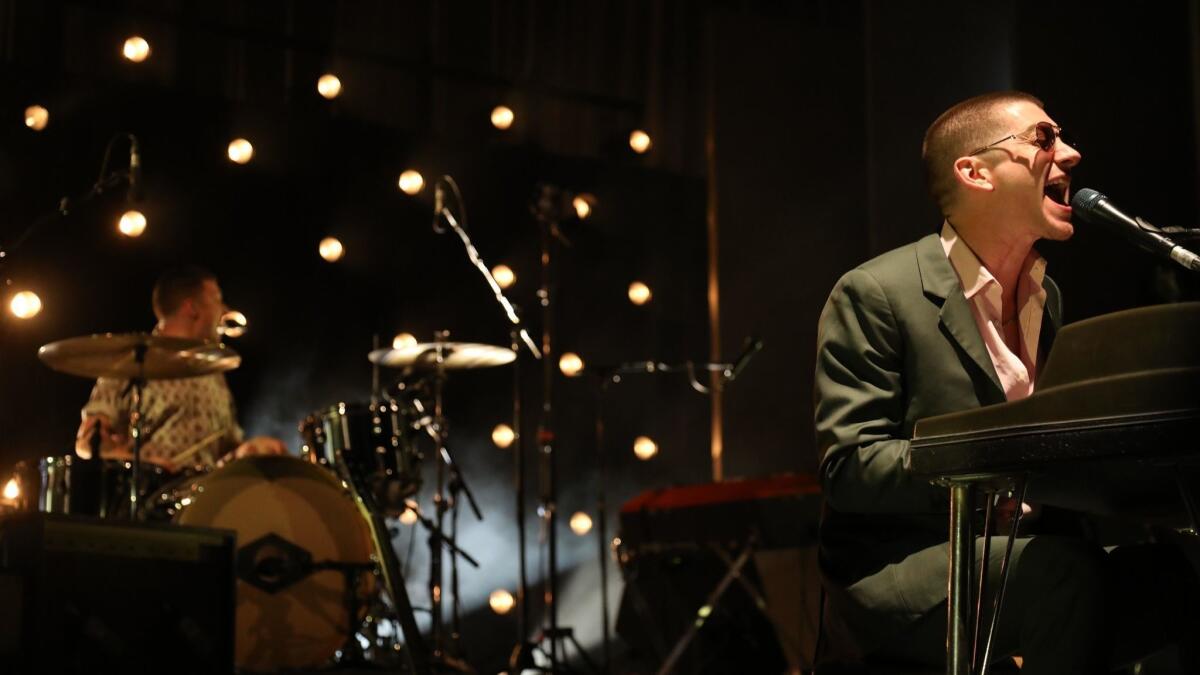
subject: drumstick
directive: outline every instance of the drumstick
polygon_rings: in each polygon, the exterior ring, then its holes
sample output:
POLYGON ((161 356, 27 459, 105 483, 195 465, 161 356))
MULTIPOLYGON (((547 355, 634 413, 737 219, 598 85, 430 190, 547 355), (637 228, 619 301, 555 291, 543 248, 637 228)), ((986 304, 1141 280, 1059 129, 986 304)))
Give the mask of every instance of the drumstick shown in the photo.
POLYGON ((183 451, 171 457, 170 462, 177 464, 195 454, 206 445, 226 434, 230 429, 224 428, 207 436, 200 441, 194 444, 183 451))

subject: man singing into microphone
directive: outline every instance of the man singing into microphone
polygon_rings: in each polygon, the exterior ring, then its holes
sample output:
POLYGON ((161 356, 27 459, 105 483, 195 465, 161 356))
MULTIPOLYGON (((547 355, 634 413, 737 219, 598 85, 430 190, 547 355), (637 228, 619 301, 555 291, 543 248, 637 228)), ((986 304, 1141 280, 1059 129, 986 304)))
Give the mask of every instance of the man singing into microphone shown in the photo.
MULTIPOLYGON (((922 152, 930 191, 945 218, 937 232, 863 264, 841 277, 822 312, 818 332, 815 420, 825 502, 820 533, 821 566, 828 595, 828 632, 842 651, 870 660, 943 666, 945 657, 948 550, 948 491, 911 474, 908 461, 909 443, 917 419, 1030 396, 1062 315, 1059 289, 1045 274, 1045 260, 1032 248, 1039 239, 1066 240, 1074 233, 1068 203, 1072 169, 1082 160, 1038 99, 1022 92, 981 95, 953 106, 936 119, 926 132, 922 152)), ((1135 659, 1183 635, 1186 601, 1194 601, 1195 581, 1184 558, 1173 549, 1151 545, 1106 550, 1079 537, 1030 536, 1018 538, 993 652, 997 658, 1023 657, 1025 675, 1070 675, 1108 672, 1109 664, 1135 659)), ((992 544, 989 565, 996 579, 1004 540, 992 544)))

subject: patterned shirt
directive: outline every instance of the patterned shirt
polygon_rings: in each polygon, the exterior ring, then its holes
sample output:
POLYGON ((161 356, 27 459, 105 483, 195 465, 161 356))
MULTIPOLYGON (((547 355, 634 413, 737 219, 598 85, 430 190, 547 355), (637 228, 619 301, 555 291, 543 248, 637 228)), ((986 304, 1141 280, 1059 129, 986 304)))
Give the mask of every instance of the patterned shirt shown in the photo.
MULTIPOLYGON (((243 432, 237 421, 234 403, 223 374, 217 373, 190 378, 150 380, 142 390, 142 457, 149 461, 164 461, 179 467, 197 465, 212 467, 221 456, 235 448, 243 440, 243 432)), ((100 378, 96 382, 88 402, 82 410, 84 416, 96 414, 106 415, 118 430, 127 429, 132 408, 132 392, 127 379, 100 378)))

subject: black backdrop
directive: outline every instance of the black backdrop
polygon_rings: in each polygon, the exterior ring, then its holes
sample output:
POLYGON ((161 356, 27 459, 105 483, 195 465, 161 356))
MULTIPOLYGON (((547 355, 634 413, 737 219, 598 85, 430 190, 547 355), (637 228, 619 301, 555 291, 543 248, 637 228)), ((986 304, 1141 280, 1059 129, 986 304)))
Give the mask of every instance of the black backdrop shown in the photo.
MULTIPOLYGON (((1031 90, 1080 139, 1084 158, 1074 184, 1104 190, 1121 205, 1162 225, 1196 222, 1196 3, 1094 5, 1082 2, 644 2, 554 3, 46 2, 0 1, 0 112, 0 241, 9 242, 64 195, 82 193, 94 179, 107 138, 123 130, 141 139, 150 227, 141 239, 122 239, 112 226, 125 204, 119 190, 50 223, 11 256, 5 272, 16 287, 33 287, 47 306, 32 322, 0 317, 0 459, 66 452, 89 384, 45 369, 34 356, 39 344, 78 334, 150 329, 149 287, 164 266, 198 261, 219 273, 229 303, 248 314, 251 331, 235 343, 245 365, 229 376, 248 432, 279 434, 294 445, 299 417, 333 401, 365 397, 371 336, 448 329, 454 339, 507 344, 504 319, 455 239, 430 230, 431 195, 405 196, 394 183, 404 168, 454 175, 464 190, 472 234, 485 260, 510 264, 519 276, 513 294, 536 328, 537 231, 527 207, 539 181, 597 195, 595 217, 562 224, 574 246, 559 250, 558 347, 580 352, 590 364, 707 357, 705 199, 716 197, 722 351, 729 356, 749 333, 763 336, 767 347, 726 393, 726 476, 749 476, 815 468, 810 409, 815 322, 826 293, 840 274, 860 261, 933 230, 939 222, 922 189, 918 158, 921 133, 937 112, 965 97, 1001 87, 1031 90), (146 36, 155 52, 137 66, 118 57, 122 39, 135 32, 146 36), (254 141, 255 161, 240 167, 225 159, 225 145, 238 135, 254 141), (327 69, 339 73, 346 91, 333 102, 317 97, 314 80, 327 69), (332 266, 316 257, 316 242, 329 234, 345 242, 347 258, 332 266), (22 126, 22 110, 36 101, 50 109, 50 125, 39 134, 22 126), (488 110, 501 101, 517 110, 515 128, 502 133, 488 125, 488 110), (635 126, 649 130, 655 146, 645 157, 630 154, 624 139, 635 126), (630 306, 624 288, 638 278, 655 291, 648 307, 630 306)), ((515 586, 510 454, 493 449, 486 437, 509 406, 510 372, 498 369, 456 376, 448 385, 454 449, 488 512, 485 524, 464 523, 464 547, 485 559, 483 571, 463 571, 471 658, 485 665, 499 662, 511 637, 512 618, 479 611, 490 589, 515 586)), ((708 478, 708 401, 679 377, 627 378, 608 400, 611 505, 649 486, 708 478), (651 463, 635 460, 629 446, 639 433, 654 436, 662 450, 651 463)), ((1073 320, 1178 294, 1196 297, 1192 284, 1102 234, 1081 229, 1074 242, 1045 249, 1073 320)), ((563 515, 591 508, 594 492, 593 391, 586 379, 556 381, 563 515)), ((563 524, 565 618, 593 645, 597 629, 594 541, 571 536, 563 524)), ((536 399, 537 364, 523 360, 529 408, 536 399)), ((544 560, 530 543, 534 579, 544 577, 544 560)), ((411 590, 421 605, 423 572, 413 571, 411 590)))

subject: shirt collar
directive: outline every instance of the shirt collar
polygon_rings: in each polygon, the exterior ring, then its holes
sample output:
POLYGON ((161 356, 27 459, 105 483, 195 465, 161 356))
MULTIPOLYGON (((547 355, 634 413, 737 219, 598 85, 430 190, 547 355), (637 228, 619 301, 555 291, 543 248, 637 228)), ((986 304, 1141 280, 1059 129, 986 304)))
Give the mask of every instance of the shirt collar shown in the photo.
MULTIPOLYGON (((982 263, 966 243, 959 236, 949 220, 943 222, 940 238, 945 253, 961 282, 965 297, 970 300, 992 283, 999 284, 993 275, 982 263)), ((1031 289, 1041 289, 1045 275, 1046 261, 1037 251, 1032 249, 1023 264, 1020 283, 1026 281, 1031 282, 1031 289)))

